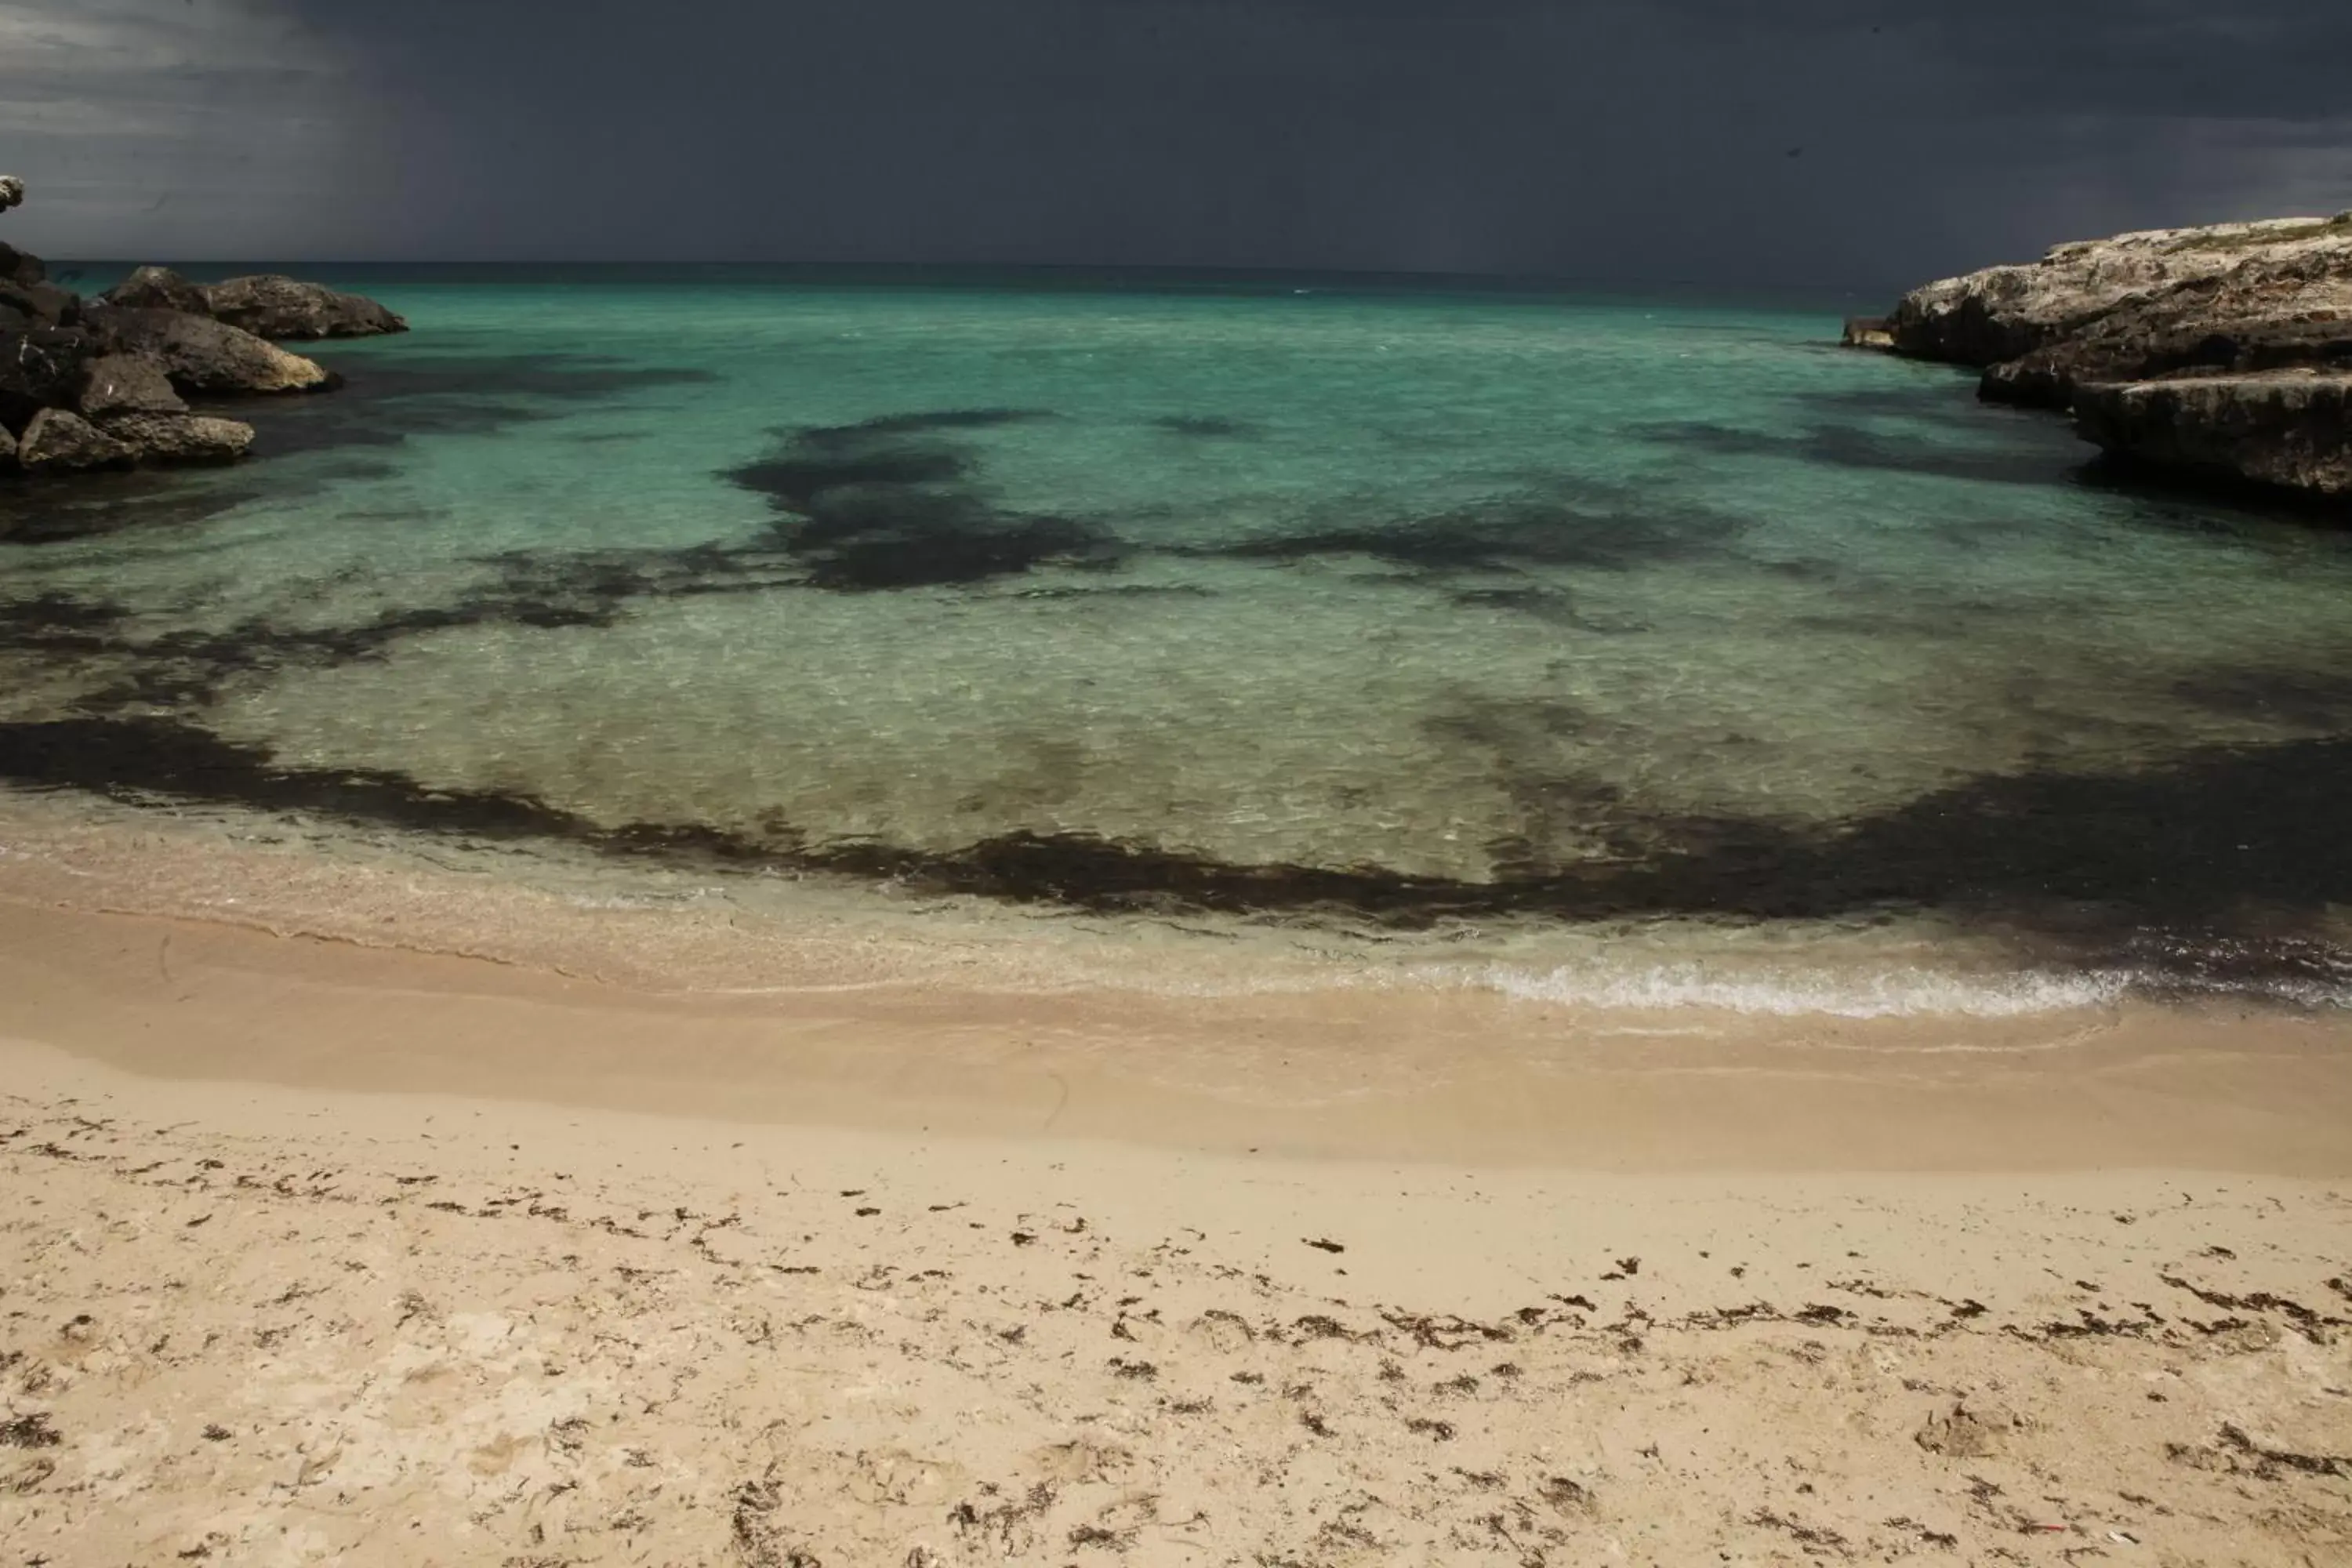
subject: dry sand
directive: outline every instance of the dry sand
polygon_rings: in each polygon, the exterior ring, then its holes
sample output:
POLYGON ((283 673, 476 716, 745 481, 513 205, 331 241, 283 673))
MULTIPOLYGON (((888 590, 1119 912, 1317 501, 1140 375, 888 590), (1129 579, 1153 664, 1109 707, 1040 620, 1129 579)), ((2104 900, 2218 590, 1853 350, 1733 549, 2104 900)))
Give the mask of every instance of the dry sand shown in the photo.
POLYGON ((1689 1563, 1835 1562, 2352 1563, 2352 1058, 2340 1028, 2286 1019, 2112 1013, 2022 1025, 1780 1023, 1677 1015, 1578 1017, 1489 998, 1003 994, 927 984, 744 997, 662 996, 516 967, 0 900, 0 1563, 1689 1563))

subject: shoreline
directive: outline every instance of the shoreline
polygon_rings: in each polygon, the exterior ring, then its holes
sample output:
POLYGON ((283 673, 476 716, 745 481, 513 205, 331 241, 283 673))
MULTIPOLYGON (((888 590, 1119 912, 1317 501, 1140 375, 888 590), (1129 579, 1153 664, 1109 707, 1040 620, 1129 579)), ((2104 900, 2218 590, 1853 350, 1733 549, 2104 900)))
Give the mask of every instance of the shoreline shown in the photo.
POLYGON ((0 1535, 56 1568, 169 1559, 226 1563, 811 1563, 959 1568, 1011 1561, 1318 1564, 2002 1560, 2054 1568, 2087 1554, 2312 1568, 2352 1545, 2352 1058, 2336 1018, 2126 1005, 2011 1019, 1799 1017, 1569 1008, 1486 993, 1315 989, 1190 995, 1070 981, 1021 990, 974 953, 917 971, 886 952, 852 982, 824 970, 858 944, 812 944, 792 983, 752 993, 648 989, 495 959, 70 905, 18 857, 0 865, 0 1179, 19 1195, 0 1242, 0 1535))
POLYGON ((2352 1058, 2344 1024, 2326 1018, 2132 1006, 2021 1020, 1759 1018, 1694 1009, 1608 1012, 1563 1008, 1480 994, 1331 991, 1191 997, 1101 989, 1024 994, 926 981, 790 988, 757 995, 653 993, 488 962, 180 921, 15 903, 0 883, 0 1037, 37 1040, 146 1077, 383 1093, 440 1093, 768 1125, 1106 1141, 1193 1152, 1588 1170, 2053 1172, 2159 1167, 2325 1179, 2352 1176, 2352 1058))

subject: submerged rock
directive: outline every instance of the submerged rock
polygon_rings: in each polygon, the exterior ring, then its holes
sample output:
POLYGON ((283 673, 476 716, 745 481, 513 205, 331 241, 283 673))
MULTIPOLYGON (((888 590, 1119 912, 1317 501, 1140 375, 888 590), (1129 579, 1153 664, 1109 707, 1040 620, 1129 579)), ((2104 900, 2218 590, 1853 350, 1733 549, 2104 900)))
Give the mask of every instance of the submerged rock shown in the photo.
POLYGON ((4 426, 0 426, 0 475, 15 471, 17 467, 17 444, 16 437, 4 426))
POLYGON ((2329 374, 2307 368, 2083 386, 2074 394, 2077 433, 2113 454, 2172 469, 2283 487, 2325 497, 2352 499, 2352 369, 2329 374))
POLYGON ((107 353, 128 354, 155 363, 167 374, 174 389, 184 395, 270 395, 328 389, 338 384, 336 378, 314 362, 278 348, 228 323, 174 310, 110 307, 89 314, 91 333, 107 353))
POLYGON ((125 445, 137 461, 174 464, 232 461, 246 455, 257 436, 253 427, 239 421, 183 414, 130 412, 114 414, 100 422, 104 434, 125 445))
POLYGON ((177 310, 198 315, 212 314, 204 289, 166 268, 143 265, 118 286, 97 297, 93 304, 134 309, 158 309, 177 310))
POLYGON ((43 409, 33 418, 18 442, 17 459, 26 471, 38 473, 128 467, 134 461, 135 452, 130 445, 102 431, 71 412, 54 407, 43 409))
POLYGON ((85 368, 78 408, 85 416, 103 424, 109 416, 119 414, 184 414, 188 406, 174 390, 163 368, 152 361, 117 353, 90 361, 85 368))
POLYGON ((408 331, 405 320, 373 300, 281 276, 265 275, 233 279, 202 290, 211 315, 268 340, 312 340, 383 335, 408 331))

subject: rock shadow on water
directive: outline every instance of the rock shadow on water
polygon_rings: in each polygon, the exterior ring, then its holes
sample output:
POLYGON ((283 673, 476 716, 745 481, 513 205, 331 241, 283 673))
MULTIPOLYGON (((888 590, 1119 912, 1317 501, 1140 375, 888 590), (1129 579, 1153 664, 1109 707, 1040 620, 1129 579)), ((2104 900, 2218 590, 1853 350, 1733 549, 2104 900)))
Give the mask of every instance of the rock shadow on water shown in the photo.
POLYGON ((341 481, 389 477, 395 471, 382 463, 349 457, 329 468, 311 464, 279 467, 278 460, 310 454, 396 447, 415 436, 496 432, 518 423, 559 417, 585 405, 656 387, 699 384, 717 379, 699 370, 634 367, 589 356, 403 357, 367 355, 355 366, 339 397, 247 400, 229 405, 198 402, 195 412, 239 417, 259 431, 254 457, 231 468, 77 475, 69 479, 18 479, 0 485, 0 543, 28 545, 56 543, 151 527, 187 530, 246 507, 321 495, 341 481))
POLYGON ((638 366, 591 355, 425 356, 404 353, 354 356, 341 395, 331 399, 289 399, 241 410, 261 433, 257 451, 264 459, 341 447, 398 445, 415 436, 495 433, 516 425, 562 417, 587 405, 655 389, 712 384, 719 378, 705 369, 638 366))

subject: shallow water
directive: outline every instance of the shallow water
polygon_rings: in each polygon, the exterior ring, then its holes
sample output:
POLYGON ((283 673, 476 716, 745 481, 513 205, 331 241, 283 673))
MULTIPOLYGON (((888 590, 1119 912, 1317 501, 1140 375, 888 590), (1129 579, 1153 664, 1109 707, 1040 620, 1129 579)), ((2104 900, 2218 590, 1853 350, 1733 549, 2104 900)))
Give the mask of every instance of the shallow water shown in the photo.
POLYGON ((685 875, 782 920, 819 894, 908 919, 908 890, 958 899, 959 919, 1059 910, 1311 942, 1330 963, 1563 998, 1710 1002, 1768 1011, 2033 1010, 2143 990, 2234 990, 2311 1004, 2341 994, 2352 845, 2334 819, 2352 781, 2352 537, 2208 500, 2160 497, 2101 474, 2059 421, 1978 406, 1953 374, 1831 349, 1834 317, 1811 310, 1268 280, 1164 289, 1043 279, 881 283, 709 270, 690 274, 352 274, 416 323, 408 338, 324 348, 347 392, 255 411, 267 457, 230 472, 0 489, 0 775, 12 784, 321 822, 366 845, 503 846, 499 874, 625 899, 646 879, 685 875))

